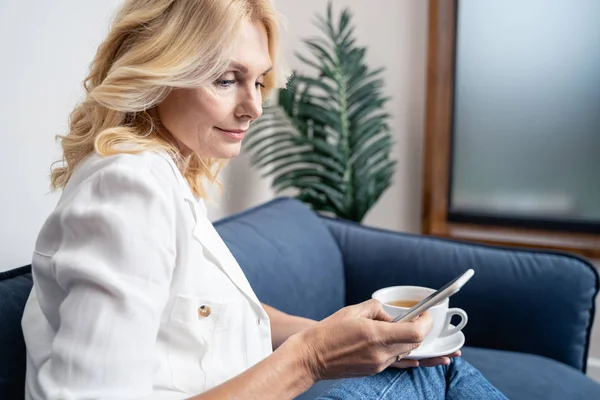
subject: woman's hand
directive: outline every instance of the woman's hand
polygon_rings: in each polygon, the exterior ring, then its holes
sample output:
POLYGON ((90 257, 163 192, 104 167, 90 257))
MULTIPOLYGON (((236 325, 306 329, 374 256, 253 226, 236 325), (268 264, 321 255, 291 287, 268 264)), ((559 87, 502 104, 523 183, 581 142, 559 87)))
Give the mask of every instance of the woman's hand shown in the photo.
POLYGON ((418 360, 403 359, 390 365, 390 367, 399 368, 401 369, 419 367, 432 367, 442 365, 449 365, 452 358, 461 356, 461 351, 459 350, 455 352, 444 356, 437 357, 418 360))
MULTIPOLYGON (((331 379, 376 374, 393 364, 399 367, 413 367, 413 360, 403 360, 396 362, 397 358, 405 356, 418 347, 424 338, 432 330, 432 320, 427 312, 412 322, 391 323, 393 318, 385 312, 381 303, 374 299, 357 305, 346 307, 311 328, 291 337, 289 342, 302 352, 303 363, 314 380, 331 379)), ((441 360, 432 359, 435 364, 441 360)), ((428 364, 423 360, 423 365, 428 364)))

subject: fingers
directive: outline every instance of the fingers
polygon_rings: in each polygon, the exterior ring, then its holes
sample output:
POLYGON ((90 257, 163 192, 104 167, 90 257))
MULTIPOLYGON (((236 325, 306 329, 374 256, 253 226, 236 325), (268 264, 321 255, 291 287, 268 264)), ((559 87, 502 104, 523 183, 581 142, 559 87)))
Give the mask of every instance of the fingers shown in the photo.
POLYGON ((383 323, 378 323, 377 329, 380 330, 382 342, 389 345, 396 344, 420 344, 431 330, 433 326, 433 322, 431 317, 427 312, 413 322, 383 323))
POLYGON ((429 312, 425 312, 416 319, 408 324, 413 324, 413 328, 416 332, 415 338, 420 342, 424 341, 425 336, 430 333, 433 327, 433 320, 429 312))
POLYGON ((430 331, 433 326, 433 319, 430 314, 428 310, 422 314, 418 316, 415 320, 412 321, 414 324, 422 326, 429 327, 428 331, 430 331))
POLYGON ((393 321, 393 317, 386 312, 381 302, 375 299, 371 299, 355 306, 357 313, 356 317, 360 317, 365 318, 381 321, 389 322, 393 321))
POLYGON ((428 367, 433 367, 443 365, 450 365, 450 358, 446 357, 436 357, 432 358, 418 360, 408 359, 402 359, 401 361, 392 363, 390 366, 396 368, 405 368, 428 367))
POLYGON ((399 362, 394 362, 390 367, 402 369, 411 368, 416 368, 420 366, 420 362, 417 360, 404 359, 399 362))
POLYGON ((389 366, 396 368, 404 368, 427 367, 433 367, 441 365, 449 365, 452 358, 458 357, 462 354, 460 350, 445 356, 424 359, 418 360, 411 360, 403 359, 399 362, 394 362, 389 366))
POLYGON ((420 366, 425 367, 432 367, 442 365, 449 365, 450 363, 450 358, 448 357, 436 357, 434 358, 429 358, 420 360, 420 366))

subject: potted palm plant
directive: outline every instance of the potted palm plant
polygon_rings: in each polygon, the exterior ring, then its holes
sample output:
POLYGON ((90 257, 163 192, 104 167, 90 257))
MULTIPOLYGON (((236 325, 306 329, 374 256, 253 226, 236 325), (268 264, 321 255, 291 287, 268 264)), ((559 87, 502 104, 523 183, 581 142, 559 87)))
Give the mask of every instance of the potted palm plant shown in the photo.
POLYGON ((388 99, 381 94, 383 83, 381 76, 383 69, 370 70, 364 60, 366 48, 356 46, 349 9, 343 10, 335 23, 330 2, 325 19, 317 14, 315 23, 324 35, 304 41, 310 53, 310 58, 296 53, 300 61, 315 71, 315 76, 294 74, 290 79, 286 88, 278 91, 275 105, 265 106, 263 115, 253 125, 244 146, 251 154, 251 164, 265 171, 264 176, 272 176, 272 186, 276 192, 291 188, 298 190, 296 197, 318 211, 332 213, 337 217, 360 222, 386 189, 390 186, 396 163, 390 159, 392 140, 388 124, 389 116, 383 108, 388 99))

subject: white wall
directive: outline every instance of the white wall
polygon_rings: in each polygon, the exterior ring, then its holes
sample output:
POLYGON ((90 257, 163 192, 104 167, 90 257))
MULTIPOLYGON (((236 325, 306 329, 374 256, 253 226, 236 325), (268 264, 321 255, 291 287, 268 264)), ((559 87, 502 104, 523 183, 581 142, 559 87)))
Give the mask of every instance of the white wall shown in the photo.
MULTIPOLYGON (((0 73, 2 92, 0 99, 0 125, 3 145, 0 149, 0 181, 3 185, 0 200, 0 271, 29 263, 37 233, 59 197, 49 191, 49 165, 60 156, 53 136, 65 132, 69 113, 82 94, 81 84, 96 48, 107 31, 110 16, 120 0, 29 0, 2 0, 0 4, 0 47, 2 54, 0 73)), ((393 118, 391 124, 396 142, 392 153, 399 162, 394 184, 367 217, 365 224, 392 229, 417 232, 419 227, 423 144, 427 0, 380 0, 376 2, 360 0, 335 0, 336 9, 350 5, 355 18, 359 43, 368 46, 367 60, 374 67, 385 66, 386 92, 394 98, 388 105, 393 118)), ((230 163, 222 175, 224 190, 216 205, 209 209, 213 220, 271 199, 273 195, 267 181, 260 179, 258 172, 248 169, 247 156, 243 155, 230 163)), ((299 68, 292 52, 301 48, 300 40, 318 32, 310 22, 315 12, 325 12, 327 2, 320 0, 276 0, 276 5, 288 20, 287 57, 292 68, 299 68)))
POLYGON ((81 85, 98 44, 106 33, 111 9, 118 4, 119 0, 49 0, 1 0, 0 5, 0 47, 1 51, 0 76, 2 93, 0 97, 0 134, 2 138, 0 149, 0 181, 2 185, 2 194, 0 198, 0 271, 29 263, 36 236, 43 222, 56 203, 57 194, 50 194, 49 183, 50 166, 60 155, 53 135, 65 133, 70 111, 83 92, 81 85))

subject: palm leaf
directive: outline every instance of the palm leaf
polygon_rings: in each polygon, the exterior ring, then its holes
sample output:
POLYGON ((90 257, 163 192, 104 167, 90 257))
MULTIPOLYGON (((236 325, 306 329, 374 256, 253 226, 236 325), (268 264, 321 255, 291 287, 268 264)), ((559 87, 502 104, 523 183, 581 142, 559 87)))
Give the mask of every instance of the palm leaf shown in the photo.
POLYGON ((273 175, 277 173, 277 172, 293 165, 302 164, 313 164, 313 168, 324 167, 333 172, 343 175, 344 171, 343 165, 327 157, 320 154, 317 154, 309 149, 301 152, 287 153, 280 154, 276 157, 270 159, 268 163, 257 164, 259 167, 269 165, 271 165, 271 170, 264 174, 266 176, 273 175))
POLYGON ((257 157, 264 157, 265 154, 282 143, 292 141, 294 136, 291 132, 287 131, 278 131, 270 136, 262 136, 256 139, 251 144, 247 145, 248 149, 252 150, 257 157))
MULTIPOLYGON (((337 90, 337 88, 335 88, 329 85, 326 81, 317 79, 311 77, 307 77, 303 76, 302 77, 298 77, 299 82, 301 82, 309 86, 312 86, 317 87, 321 89, 327 93, 333 96, 337 90)), ((332 98, 335 100, 335 97, 332 98)))
POLYGON ((360 177, 366 173, 372 171, 380 165, 386 163, 390 161, 388 155, 384 153, 380 153, 371 157, 365 164, 361 165, 357 165, 355 169, 355 178, 360 177))
POLYGON ((301 178, 305 181, 319 181, 334 185, 338 185, 342 183, 339 175, 327 171, 317 170, 313 168, 299 168, 281 172, 279 171, 272 184, 275 189, 291 180, 297 180, 301 178))
POLYGON ((354 104, 358 102, 365 102, 364 97, 372 93, 378 96, 378 90, 384 86, 384 82, 383 79, 378 78, 370 80, 364 80, 361 85, 348 91, 348 101, 350 104, 354 104))
POLYGON ((304 42, 312 51, 315 56, 323 62, 328 62, 328 67, 333 69, 337 63, 335 59, 335 55, 331 55, 318 41, 314 40, 305 40, 304 42))
POLYGON ((381 138, 369 141, 366 145, 355 153, 352 157, 352 162, 358 165, 362 165, 368 161, 372 156, 387 148, 391 147, 392 141, 391 136, 386 135, 381 138))

